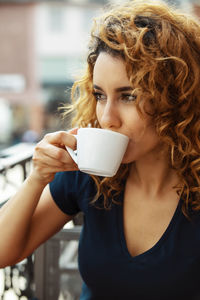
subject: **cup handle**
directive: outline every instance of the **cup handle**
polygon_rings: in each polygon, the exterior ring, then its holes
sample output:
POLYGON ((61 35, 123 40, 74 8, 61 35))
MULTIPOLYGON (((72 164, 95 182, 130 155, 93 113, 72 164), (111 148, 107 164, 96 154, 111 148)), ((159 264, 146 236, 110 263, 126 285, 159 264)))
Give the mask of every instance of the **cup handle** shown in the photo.
MULTIPOLYGON (((75 150, 75 151, 70 148, 71 147, 65 146, 66 150, 67 150, 71 157, 75 162, 77 164, 78 164, 77 157, 77 150, 75 150)), ((77 141, 77 135, 73 135, 76 139, 77 141)))

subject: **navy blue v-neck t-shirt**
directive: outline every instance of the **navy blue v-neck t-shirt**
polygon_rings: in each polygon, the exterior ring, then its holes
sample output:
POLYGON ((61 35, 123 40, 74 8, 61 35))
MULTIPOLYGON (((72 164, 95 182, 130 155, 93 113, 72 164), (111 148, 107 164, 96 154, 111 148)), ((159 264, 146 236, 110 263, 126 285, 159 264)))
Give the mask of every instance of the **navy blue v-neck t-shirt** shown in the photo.
POLYGON ((181 210, 181 201, 179 203, 167 229, 159 240, 153 247, 141 254, 134 257, 130 255, 126 243, 123 226, 123 192, 119 197, 119 203, 121 200, 122 205, 114 204, 110 210, 99 209, 90 203, 96 193, 95 184, 90 176, 78 171, 57 173, 54 180, 50 184, 50 191, 55 202, 62 211, 69 215, 73 215, 81 211, 84 213, 84 223, 79 243, 79 269, 84 283, 80 300, 186 300, 200 300, 200 214, 194 214, 190 221, 184 216, 181 210))

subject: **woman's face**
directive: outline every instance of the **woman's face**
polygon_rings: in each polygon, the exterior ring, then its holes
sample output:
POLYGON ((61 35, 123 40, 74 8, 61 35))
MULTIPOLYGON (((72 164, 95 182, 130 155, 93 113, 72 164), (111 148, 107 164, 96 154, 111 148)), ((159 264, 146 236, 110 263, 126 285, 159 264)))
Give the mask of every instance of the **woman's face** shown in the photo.
POLYGON ((98 57, 94 66, 93 81, 94 94, 97 102, 96 109, 97 118, 101 128, 107 129, 122 133, 128 136, 130 140, 128 147, 122 162, 124 163, 128 163, 139 160, 143 158, 149 158, 154 157, 160 147, 160 143, 151 119, 146 113, 142 118, 139 114, 136 108, 135 100, 135 96, 131 95, 133 89, 127 76, 125 64, 122 58, 114 57, 104 52, 101 52, 98 57))

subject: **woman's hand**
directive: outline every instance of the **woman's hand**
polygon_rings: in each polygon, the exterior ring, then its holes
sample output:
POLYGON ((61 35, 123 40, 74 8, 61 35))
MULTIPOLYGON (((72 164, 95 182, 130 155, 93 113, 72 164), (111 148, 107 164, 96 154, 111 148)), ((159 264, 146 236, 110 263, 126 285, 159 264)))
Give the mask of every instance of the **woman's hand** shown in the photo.
POLYGON ((52 181, 56 172, 77 170, 79 169, 68 153, 65 146, 68 146, 74 150, 76 149, 76 138, 72 135, 77 133, 77 128, 67 132, 64 131, 60 131, 52 133, 46 134, 42 140, 37 144, 33 156, 33 170, 30 176, 35 179, 43 185, 45 185, 52 181))

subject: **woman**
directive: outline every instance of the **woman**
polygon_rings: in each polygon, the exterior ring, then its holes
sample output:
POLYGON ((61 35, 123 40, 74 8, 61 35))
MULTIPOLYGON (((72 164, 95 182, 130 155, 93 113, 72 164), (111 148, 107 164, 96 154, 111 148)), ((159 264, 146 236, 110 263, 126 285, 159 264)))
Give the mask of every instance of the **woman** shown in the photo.
POLYGON ((93 27, 89 49, 87 69, 83 78, 74 84, 72 91, 73 107, 76 112, 73 125, 80 127, 101 127, 128 135, 130 141, 117 175, 112 178, 100 178, 81 173, 65 149, 65 145, 76 149, 75 129, 68 132, 57 132, 47 135, 37 144, 33 158, 33 170, 15 197, 4 206, 0 215, 1 236, 0 257, 0 267, 13 264, 28 256, 35 249, 59 230, 80 211, 84 211, 84 224, 79 247, 79 268, 84 281, 81 299, 168 299, 200 299, 199 275, 200 265, 200 190, 199 185, 200 155, 200 83, 200 26, 193 20, 170 8, 165 3, 146 2, 137 0, 113 9, 97 20, 93 27))

